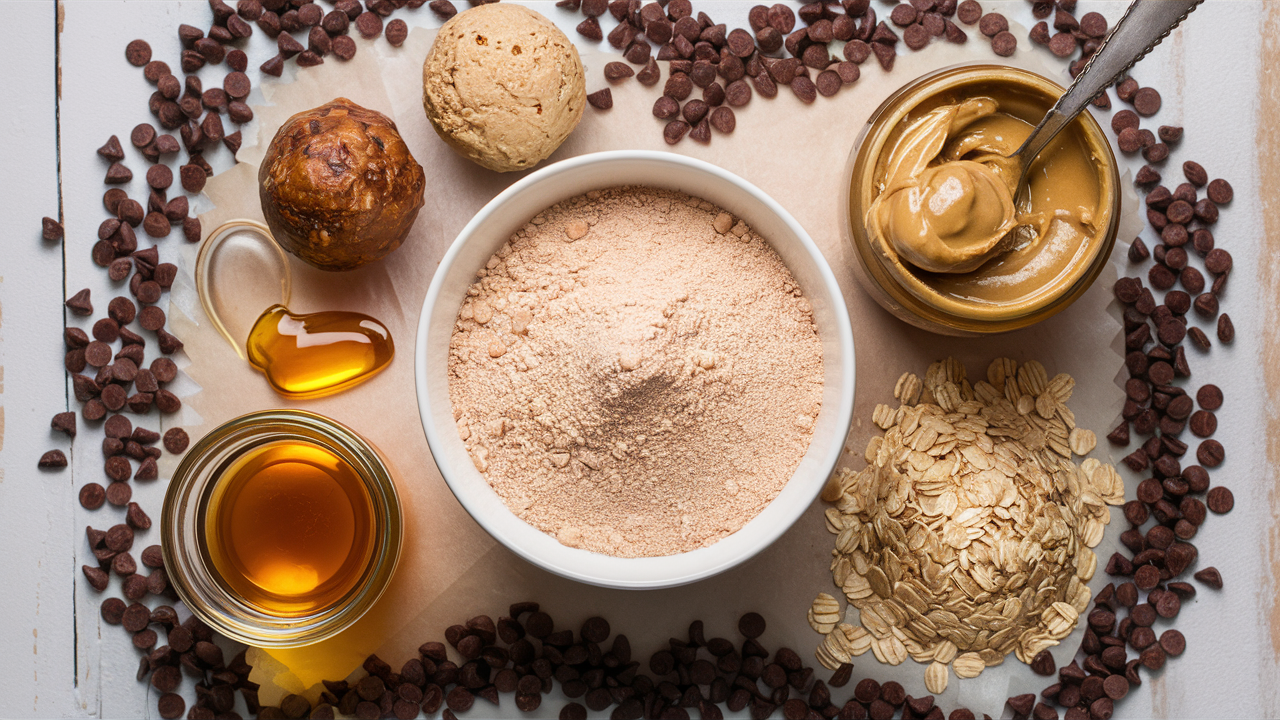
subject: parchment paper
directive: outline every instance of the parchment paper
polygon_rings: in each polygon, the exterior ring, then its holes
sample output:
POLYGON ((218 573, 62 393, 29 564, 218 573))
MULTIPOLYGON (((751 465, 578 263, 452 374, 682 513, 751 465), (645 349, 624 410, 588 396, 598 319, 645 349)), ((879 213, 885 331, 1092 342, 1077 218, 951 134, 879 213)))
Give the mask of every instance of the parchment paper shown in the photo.
MULTIPOLYGON (((204 190, 215 207, 201 216, 206 232, 232 217, 261 219, 256 172, 266 145, 287 116, 342 96, 391 116, 428 178, 426 202, 408 242, 385 260, 349 274, 322 273, 292 259, 295 312, 342 309, 371 313, 391 329, 399 354, 388 370, 366 384, 332 397, 293 403, 279 396, 206 322, 189 278, 174 287, 174 323, 192 361, 184 370, 194 382, 182 419, 196 437, 230 418, 261 408, 296 406, 322 413, 348 425, 379 446, 397 479, 408 523, 400 568, 379 606, 349 631, 326 643, 294 651, 250 652, 263 704, 274 703, 285 691, 317 695, 318 679, 346 677, 373 650, 397 668, 427 639, 442 639, 444 628, 478 614, 503 615, 513 600, 536 599, 561 625, 576 628, 589 614, 605 614, 616 632, 626 633, 642 659, 671 637, 682 637, 690 620, 704 619, 707 633, 737 640, 736 619, 743 611, 761 611, 771 624, 762 640, 770 648, 790 646, 809 659, 821 637, 809 628, 804 615, 817 592, 834 590, 828 566, 834 539, 824 528, 820 500, 771 548, 732 571, 694 585, 661 591, 613 591, 582 585, 550 575, 516 557, 485 534, 453 498, 430 457, 415 402, 412 351, 416 321, 433 272, 456 232, 492 197, 523 175, 491 173, 459 157, 436 137, 421 109, 421 66, 435 33, 418 28, 400 48, 361 41, 356 59, 311 68, 292 83, 264 85, 266 104, 255 107, 258 137, 247 131, 238 166, 211 179, 204 190)), ((857 84, 806 107, 784 88, 773 101, 757 96, 737 113, 737 131, 703 146, 688 139, 669 148, 650 109, 658 93, 631 80, 612 87, 614 108, 603 112, 588 107, 581 125, 548 162, 595 151, 638 147, 686 154, 717 164, 756 184, 786 207, 812 235, 839 279, 854 324, 857 382, 855 418, 843 462, 861 468, 875 403, 892 401, 893 383, 905 369, 922 374, 931 361, 950 355, 965 361, 971 375, 981 376, 994 356, 1041 360, 1050 374, 1068 372, 1078 380, 1070 403, 1080 425, 1105 435, 1117 420, 1123 395, 1117 391, 1123 348, 1118 311, 1108 290, 1124 266, 1124 243, 1140 229, 1133 193, 1125 197, 1126 220, 1111 265, 1087 295, 1056 317, 1015 333, 980 339, 950 339, 914 329, 880 309, 856 284, 839 224, 846 160, 866 119, 890 92, 926 71, 961 62, 1007 62, 1069 82, 1064 68, 1027 49, 1002 60, 977 36, 963 47, 944 43, 898 57, 891 76, 867 61, 857 84)), ((278 279, 251 259, 230 258, 214 278, 222 293, 224 318, 242 340, 253 318, 278 297, 278 279)), ((939 703, 999 715, 1009 695, 1038 691, 1047 683, 1011 656, 973 681, 954 678, 939 703)), ((900 681, 911 695, 924 695, 923 665, 881 666, 869 652, 855 662, 854 683, 863 676, 900 681)), ((1116 546, 1122 520, 1119 512, 1097 552, 1100 566, 1091 585, 1095 593, 1108 581, 1102 569, 1116 546)), ((614 55, 584 53, 590 92, 604 85, 601 69, 614 55)), ((1060 666, 1078 645, 1082 626, 1054 651, 1060 666)), ((1121 458, 1103 440, 1096 453, 1105 462, 1121 458)), ((486 713, 517 717, 514 707, 486 708, 486 713)), ((559 704, 549 700, 542 715, 557 713, 559 704)), ((834 694, 843 701, 852 684, 834 694)), ((183 264, 194 267, 194 249, 183 264)))

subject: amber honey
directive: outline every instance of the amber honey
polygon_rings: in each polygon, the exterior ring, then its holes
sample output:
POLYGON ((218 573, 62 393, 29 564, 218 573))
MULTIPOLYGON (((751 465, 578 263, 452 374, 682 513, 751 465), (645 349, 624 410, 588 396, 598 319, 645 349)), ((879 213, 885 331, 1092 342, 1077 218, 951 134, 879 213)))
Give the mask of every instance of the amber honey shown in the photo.
POLYGON ((264 373, 275 391, 290 397, 317 397, 338 392, 368 379, 386 367, 394 357, 394 344, 389 331, 384 325, 368 315, 343 311, 326 311, 308 314, 294 314, 282 305, 273 305, 262 314, 251 329, 246 346, 249 362, 264 373))
POLYGON ((212 492, 205 520, 205 537, 209 556, 218 579, 234 595, 264 613, 280 617, 294 617, 312 614, 339 603, 362 582, 375 548, 375 510, 366 485, 353 467, 326 447, 299 440, 281 440, 264 444, 243 453, 223 472, 212 492))

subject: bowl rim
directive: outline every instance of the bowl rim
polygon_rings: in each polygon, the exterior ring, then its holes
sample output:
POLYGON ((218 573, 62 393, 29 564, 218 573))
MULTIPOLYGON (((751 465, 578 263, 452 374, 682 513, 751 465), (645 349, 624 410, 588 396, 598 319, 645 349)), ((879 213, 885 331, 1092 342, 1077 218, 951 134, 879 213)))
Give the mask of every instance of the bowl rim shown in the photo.
MULTIPOLYGON (((797 220, 774 199, 748 180, 706 161, 669 152, 646 150, 615 150, 582 154, 545 166, 516 181, 484 205, 456 235, 435 270, 420 313, 414 345, 414 376, 419 415, 435 465, 452 493, 471 517, 494 539, 526 561, 549 572, 582 583, 618 589, 658 589, 688 584, 719 574, 750 559, 774 543, 807 511, 813 501, 798 506, 776 522, 757 533, 742 551, 695 570, 656 579, 627 579, 624 572, 610 579, 579 570, 568 562, 558 562, 532 551, 517 542, 502 525, 503 516, 489 517, 479 509, 480 497, 469 489, 464 479, 437 457, 436 448, 443 448, 443 433, 454 428, 438 428, 431 416, 432 397, 429 388, 425 358, 432 313, 461 250, 479 226, 515 196, 534 186, 589 165, 638 160, 678 165, 711 175, 744 191, 785 224, 814 263, 822 286, 830 298, 839 353, 839 376, 846 391, 840 395, 836 413, 838 439, 817 458, 826 478, 834 471, 851 427, 855 395, 855 356, 852 327, 844 295, 825 256, 797 220)), ((621 566, 685 555, 681 553, 673 556, 629 558, 604 556, 621 566)), ((507 509, 511 519, 541 533, 507 509)), ((794 472, 787 484, 796 479, 794 472)))

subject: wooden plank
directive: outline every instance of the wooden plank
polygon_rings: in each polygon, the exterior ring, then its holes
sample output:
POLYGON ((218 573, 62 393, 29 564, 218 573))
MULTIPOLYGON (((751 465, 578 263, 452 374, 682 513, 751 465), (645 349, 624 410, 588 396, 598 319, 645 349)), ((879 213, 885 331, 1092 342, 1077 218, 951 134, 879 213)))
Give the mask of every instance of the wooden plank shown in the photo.
MULTIPOLYGON (((129 295, 127 286, 109 281, 104 270, 91 261, 90 254, 99 224, 109 216, 102 203, 106 162, 94 153, 112 135, 118 135, 134 180, 120 187, 146 207, 148 192, 144 177, 151 164, 130 144, 129 135, 135 125, 146 122, 159 126, 148 110, 148 98, 155 89, 124 57, 124 46, 133 38, 145 38, 152 46, 154 59, 166 61, 179 74, 177 27, 182 18, 194 18, 207 27, 208 5, 203 2, 131 3, 67 3, 61 38, 62 55, 61 150, 63 161, 62 185, 68 235, 66 272, 68 292, 89 288, 100 313, 93 318, 69 318, 72 323, 87 330, 114 295, 129 295)), ((135 681, 139 655, 123 629, 103 623, 97 610, 104 596, 122 597, 119 579, 114 577, 104 594, 94 593, 79 579, 75 617, 78 691, 86 713, 103 717, 156 716, 155 699, 149 685, 135 681)), ((133 497, 154 518, 151 530, 136 532, 133 552, 135 559, 144 547, 159 542, 159 517, 166 482, 133 482, 133 497)), ((99 445, 103 434, 98 426, 76 440, 84 449, 73 458, 78 482, 106 482, 99 445)), ((103 529, 124 521, 121 510, 107 505, 97 511, 87 511, 73 503, 78 528, 88 525, 103 529)), ((138 228, 139 248, 158 244, 163 261, 175 260, 182 239, 180 231, 156 242, 138 228)), ((158 430, 160 420, 154 410, 146 416, 129 415, 134 424, 158 430)), ((80 564, 89 556, 89 547, 80 536, 74 546, 80 564)), ((146 363, 159 354, 153 338, 146 346, 146 363)), ((192 683, 185 683, 189 700, 194 699, 192 683)), ((215 84, 210 72, 206 87, 215 84)))
POLYGON ((4 620, 0 627, 0 683, 0 716, 56 716, 82 713, 74 692, 73 596, 78 589, 73 553, 75 489, 71 470, 41 471, 35 467, 42 452, 57 447, 70 455, 71 444, 64 435, 51 433, 48 422, 54 413, 67 408, 60 336, 63 323, 63 246, 41 240, 41 217, 59 217, 56 103, 56 6, 50 2, 7 3, 7 22, 20 28, 0 48, 5 73, 0 74, 0 95, 6 98, 4 125, 6 160, 3 201, 9 221, 0 268, 0 527, 5 528, 7 557, 3 599, 4 620))

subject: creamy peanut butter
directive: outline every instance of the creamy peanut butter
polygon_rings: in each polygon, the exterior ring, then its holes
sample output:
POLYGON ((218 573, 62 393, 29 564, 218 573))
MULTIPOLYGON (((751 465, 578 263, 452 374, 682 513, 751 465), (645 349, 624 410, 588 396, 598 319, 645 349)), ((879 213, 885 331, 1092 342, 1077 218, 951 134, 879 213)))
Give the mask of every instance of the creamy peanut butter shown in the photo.
POLYGON ((965 273, 975 270, 1004 248, 1006 238, 1019 223, 1013 202, 1017 172, 998 153, 990 135, 971 130, 978 120, 995 114, 999 105, 991 98, 981 97, 935 108, 910 125, 889 152, 887 186, 870 207, 866 221, 878 238, 903 259, 921 269, 938 273, 965 273), (976 159, 966 159, 970 152, 982 153, 976 159))
POLYGON ((1018 149, 1054 99, 995 73, 919 99, 885 138, 874 170, 875 191, 863 217, 869 239, 895 270, 908 290, 925 300, 980 314, 984 307, 1004 312, 1041 306, 1070 285, 1103 245, 1115 211, 1112 160, 1077 122, 1063 131, 1033 162, 1022 189, 1018 188, 1019 163, 1008 158, 1018 149))

